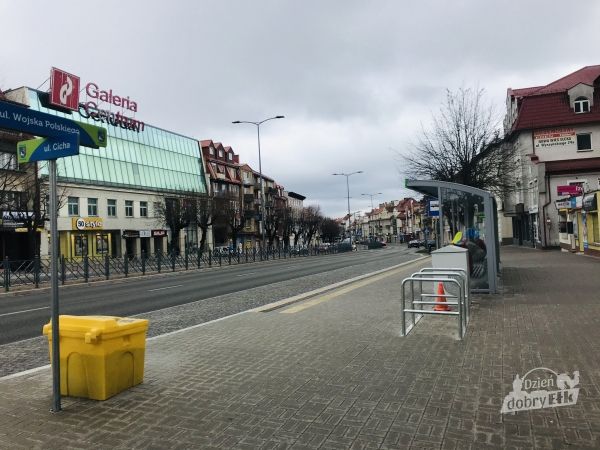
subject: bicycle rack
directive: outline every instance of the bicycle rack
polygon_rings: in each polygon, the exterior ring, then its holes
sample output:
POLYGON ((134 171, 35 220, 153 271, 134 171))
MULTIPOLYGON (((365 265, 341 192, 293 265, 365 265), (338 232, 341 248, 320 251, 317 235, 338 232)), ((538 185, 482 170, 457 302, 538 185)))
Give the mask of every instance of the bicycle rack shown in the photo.
POLYGON ((447 316, 457 316, 458 322, 458 338, 462 340, 467 327, 467 308, 465 295, 467 282, 460 270, 448 269, 439 274, 435 271, 429 272, 418 272, 407 278, 402 281, 401 295, 401 336, 405 336, 412 330, 425 314, 447 316), (437 282, 456 287, 457 294, 451 294, 447 293, 443 294, 427 293, 423 293, 423 282, 432 283, 434 287, 437 282), (433 306, 440 303, 434 300, 429 299, 440 297, 448 299, 444 304, 456 308, 456 310, 450 311, 436 311, 432 309, 423 309, 423 305, 433 306), (410 285, 410 307, 407 308, 406 286, 410 285), (407 328, 406 319, 406 313, 411 315, 411 326, 407 328), (419 284, 419 295, 415 298, 415 283, 419 284))

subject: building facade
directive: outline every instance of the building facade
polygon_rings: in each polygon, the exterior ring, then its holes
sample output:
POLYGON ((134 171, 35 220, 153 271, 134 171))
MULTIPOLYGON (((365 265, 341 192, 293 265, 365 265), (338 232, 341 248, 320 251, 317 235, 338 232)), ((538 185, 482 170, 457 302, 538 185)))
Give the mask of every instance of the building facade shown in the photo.
MULTIPOLYGON (((107 128, 107 147, 102 149, 80 148, 79 155, 57 159, 57 174, 61 199, 58 221, 61 253, 67 257, 140 255, 142 251, 154 252, 191 246, 198 242, 198 229, 193 223, 179 235, 180 242, 172 242, 171 233, 158 213, 161 209, 158 205, 171 196, 176 197, 190 192, 205 193, 207 188, 202 158, 197 140, 149 125, 130 127, 97 114, 87 114, 85 107, 71 113, 49 108, 46 101, 47 93, 24 87, 7 92, 7 96, 35 110, 107 128)), ((48 254, 48 232, 44 230, 41 237, 41 254, 48 254)), ((41 174, 47 173, 45 163, 41 163, 41 174)))
POLYGON ((515 191, 505 196, 503 204, 504 215, 512 220, 504 229, 512 229, 512 239, 515 244, 542 248, 559 247, 568 250, 600 255, 600 232, 598 228, 597 194, 600 184, 600 66, 587 66, 547 85, 517 89, 508 89, 505 122, 505 141, 511 145, 517 162, 516 187, 515 191))

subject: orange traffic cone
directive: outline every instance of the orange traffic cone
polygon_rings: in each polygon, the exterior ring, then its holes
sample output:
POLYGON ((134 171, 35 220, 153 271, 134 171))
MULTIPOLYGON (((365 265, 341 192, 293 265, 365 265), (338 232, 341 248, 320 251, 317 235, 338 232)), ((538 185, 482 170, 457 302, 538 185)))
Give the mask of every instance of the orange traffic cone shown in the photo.
POLYGON ((435 311, 451 311, 451 309, 448 305, 444 304, 446 303, 446 298, 441 295, 445 295, 445 293, 444 286, 442 282, 439 282, 438 285, 437 289, 437 293, 438 297, 436 297, 436 301, 440 304, 436 304, 433 309, 435 311))

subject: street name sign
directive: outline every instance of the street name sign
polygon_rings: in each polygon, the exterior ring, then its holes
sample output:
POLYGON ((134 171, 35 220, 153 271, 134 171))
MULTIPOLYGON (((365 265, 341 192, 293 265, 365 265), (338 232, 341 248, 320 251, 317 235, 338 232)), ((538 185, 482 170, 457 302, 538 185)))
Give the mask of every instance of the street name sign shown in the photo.
POLYGON ((49 160, 69 156, 77 155, 79 151, 78 135, 74 134, 68 135, 65 134, 63 138, 40 138, 22 141, 17 144, 18 163, 25 163, 44 160, 49 160))
POLYGON ((26 107, 6 102, 0 101, 0 128, 4 128, 22 132, 37 136, 59 138, 63 138, 67 134, 79 135, 79 142, 81 146, 95 148, 106 147, 107 143, 107 132, 105 128, 100 127, 77 121, 33 110, 26 107))

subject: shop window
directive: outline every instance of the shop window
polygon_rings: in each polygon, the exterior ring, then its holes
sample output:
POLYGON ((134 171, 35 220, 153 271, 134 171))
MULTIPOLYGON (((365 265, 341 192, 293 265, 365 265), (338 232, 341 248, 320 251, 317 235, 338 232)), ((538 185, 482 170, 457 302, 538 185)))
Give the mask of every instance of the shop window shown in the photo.
POLYGON ((108 235, 104 234, 99 234, 97 235, 96 236, 96 253, 99 254, 108 254, 109 250, 108 239, 108 235))
POLYGON ((134 212, 133 201, 129 200, 126 200, 125 203, 125 213, 126 217, 132 217, 134 216, 134 212))
POLYGON ((116 217, 117 213, 117 201, 114 199, 108 199, 107 202, 107 212, 109 217, 116 217))
POLYGON ((74 256, 76 256, 80 257, 88 255, 88 246, 87 235, 76 235, 74 240, 74 256))
POLYGON ((591 133, 580 133, 582 134, 577 134, 577 151, 588 151, 592 150, 591 139, 591 133))
POLYGON ((148 217, 148 203, 145 201, 140 201, 140 217, 148 217))
POLYGON ((88 198, 87 202, 88 208, 88 216, 98 216, 98 207, 97 203, 98 199, 96 198, 88 198))
POLYGON ((559 222, 559 233, 567 233, 567 222, 559 222))
POLYGON ((68 207, 68 215, 71 216, 79 216, 79 198, 77 197, 68 197, 68 203, 67 201, 68 207))
POLYGON ((590 111, 590 101, 585 97, 579 97, 575 100, 574 104, 574 107, 575 113, 585 113, 590 111))

